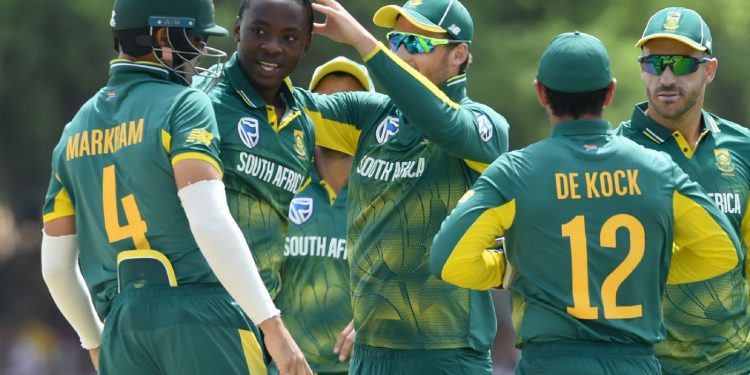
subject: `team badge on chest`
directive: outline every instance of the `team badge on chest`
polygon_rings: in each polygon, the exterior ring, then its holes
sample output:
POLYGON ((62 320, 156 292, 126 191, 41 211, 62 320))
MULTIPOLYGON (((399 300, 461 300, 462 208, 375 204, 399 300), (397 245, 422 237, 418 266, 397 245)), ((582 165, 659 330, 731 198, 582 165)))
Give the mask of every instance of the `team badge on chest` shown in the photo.
POLYGON ((725 175, 733 176, 733 172, 735 168, 735 164, 732 160, 729 151, 724 149, 714 149, 715 159, 715 164, 720 171, 724 173, 721 174, 725 175))
POLYGON ((239 136, 242 141, 248 148, 252 148, 256 147, 259 141, 260 136, 259 132, 260 132, 259 124, 257 119, 250 117, 242 117, 238 123, 238 130, 239 136))
POLYGON ((303 224, 311 218, 313 211, 313 199, 308 197, 299 197, 293 199, 290 204, 289 211, 289 218, 292 223, 299 225, 303 224))
POLYGON ((397 117, 387 116, 378 126, 376 130, 376 139, 379 144, 383 144, 387 141, 398 132, 399 128, 399 121, 397 117))
POLYGON ((303 131, 299 130, 294 130, 294 136, 293 134, 294 142, 294 149, 296 153, 298 158, 302 160, 307 160, 307 150, 304 141, 304 135, 303 131))

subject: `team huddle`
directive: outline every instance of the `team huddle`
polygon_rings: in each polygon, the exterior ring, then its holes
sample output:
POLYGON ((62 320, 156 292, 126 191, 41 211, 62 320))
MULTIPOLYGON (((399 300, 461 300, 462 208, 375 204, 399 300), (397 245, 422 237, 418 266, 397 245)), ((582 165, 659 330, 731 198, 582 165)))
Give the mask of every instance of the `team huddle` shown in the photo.
POLYGON ((603 116, 617 89, 606 48, 596 37, 577 31, 556 36, 541 54, 533 89, 551 127, 551 137, 516 151, 508 151, 508 122, 491 107, 469 99, 466 87, 475 29, 469 11, 459 0, 413 0, 380 8, 372 20, 388 30, 386 45, 377 40, 335 0, 242 0, 232 32, 214 23, 213 0, 115 0, 110 22, 118 58, 111 61, 109 81, 69 121, 53 154, 52 175, 43 211, 42 273, 55 303, 78 334, 97 371, 103 374, 492 374, 490 350, 498 330, 490 288, 510 290, 516 345, 522 351, 516 374, 749 374, 750 352, 746 254, 750 236, 750 130, 703 110, 705 89, 718 69, 708 25, 696 11, 679 7, 661 9, 649 19, 636 47, 648 101, 636 105, 632 117, 614 129, 603 116), (308 88, 295 87, 289 77, 310 47, 313 32, 355 48, 365 65, 339 56, 316 68, 308 88), (208 46, 208 37, 233 35, 237 51, 229 55, 208 46), (372 75, 384 93, 375 92, 372 75), (326 20, 315 24, 315 12, 326 20))

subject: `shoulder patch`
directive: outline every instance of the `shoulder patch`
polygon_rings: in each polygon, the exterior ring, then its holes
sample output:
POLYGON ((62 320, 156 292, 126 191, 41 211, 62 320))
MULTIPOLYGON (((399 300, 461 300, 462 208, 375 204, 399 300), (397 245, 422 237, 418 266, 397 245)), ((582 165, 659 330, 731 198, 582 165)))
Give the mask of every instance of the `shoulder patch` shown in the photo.
POLYGON ((259 124, 257 119, 250 117, 244 117, 239 120, 238 125, 238 129, 239 137, 248 148, 252 148, 256 147, 259 141, 260 136, 259 132, 260 132, 259 124))
POLYGON ((378 126, 376 130, 376 139, 379 144, 383 144, 387 141, 398 132, 399 128, 399 118, 392 116, 387 116, 378 126))
POLYGON ((293 199, 290 204, 288 216, 291 222, 297 225, 300 225, 306 222, 311 218, 313 211, 313 199, 308 197, 299 197, 293 199))
POLYGON ((204 129, 193 129, 191 131, 186 139, 186 143, 200 143, 204 145, 208 145, 213 141, 214 135, 210 132, 204 129))
POLYGON ((477 117, 477 125, 479 132, 481 140, 486 143, 493 137, 493 125, 485 113, 477 117))

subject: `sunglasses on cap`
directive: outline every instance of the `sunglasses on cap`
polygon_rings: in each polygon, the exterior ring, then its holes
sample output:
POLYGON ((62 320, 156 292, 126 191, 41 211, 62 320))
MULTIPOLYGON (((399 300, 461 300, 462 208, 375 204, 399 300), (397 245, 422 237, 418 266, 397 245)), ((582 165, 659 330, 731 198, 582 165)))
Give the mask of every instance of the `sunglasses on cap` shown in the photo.
POLYGON ((708 62, 712 60, 711 58, 707 57, 696 58, 696 57, 680 55, 651 55, 647 56, 641 56, 636 59, 641 65, 643 71, 652 75, 659 76, 663 73, 666 67, 670 67, 672 73, 676 76, 682 76, 696 72, 700 64, 708 62))
POLYGON ((471 41, 435 38, 425 36, 417 34, 392 31, 385 34, 389 42, 389 47, 391 51, 396 52, 403 43, 408 53, 413 54, 429 54, 435 50, 436 46, 441 45, 464 43, 469 43, 471 41))

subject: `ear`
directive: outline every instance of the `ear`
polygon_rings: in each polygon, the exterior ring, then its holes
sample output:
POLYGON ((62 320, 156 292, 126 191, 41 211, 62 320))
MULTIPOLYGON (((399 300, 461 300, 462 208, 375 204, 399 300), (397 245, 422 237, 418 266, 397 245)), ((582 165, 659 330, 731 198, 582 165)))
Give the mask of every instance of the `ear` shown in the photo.
POLYGON ((712 58, 711 61, 710 61, 706 63, 705 74, 705 82, 706 84, 710 83, 714 80, 718 67, 718 61, 716 58, 712 58))
POLYGON ((238 17, 236 17, 233 29, 234 33, 234 39, 236 43, 239 43, 241 38, 240 37, 241 23, 241 19, 238 15, 238 17))
POLYGON ((616 79, 612 78, 611 82, 608 88, 607 87, 607 91, 603 105, 606 107, 607 106, 613 101, 616 87, 616 79))
POLYGON ((154 36, 154 44, 155 44, 159 47, 170 47, 167 32, 168 34, 167 28, 158 28, 154 36))
POLYGON ((546 92, 545 87, 535 79, 533 82, 537 96, 538 101, 541 107, 546 108, 547 108, 549 104, 546 92))
POLYGON ((469 57, 469 51, 467 43, 460 43, 450 51, 451 55, 450 61, 452 66, 455 66, 457 70, 469 57))

